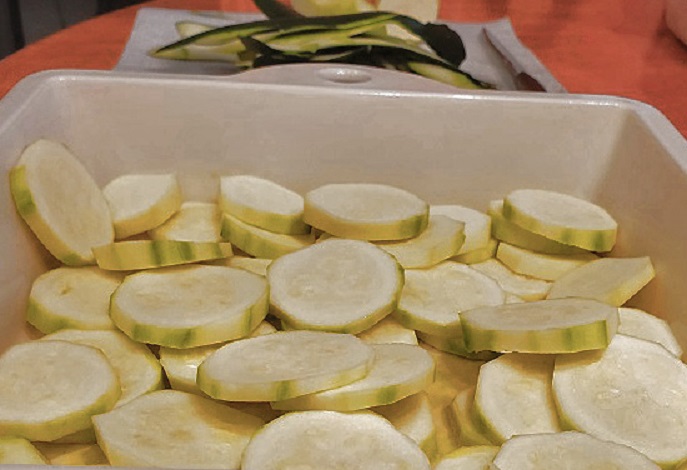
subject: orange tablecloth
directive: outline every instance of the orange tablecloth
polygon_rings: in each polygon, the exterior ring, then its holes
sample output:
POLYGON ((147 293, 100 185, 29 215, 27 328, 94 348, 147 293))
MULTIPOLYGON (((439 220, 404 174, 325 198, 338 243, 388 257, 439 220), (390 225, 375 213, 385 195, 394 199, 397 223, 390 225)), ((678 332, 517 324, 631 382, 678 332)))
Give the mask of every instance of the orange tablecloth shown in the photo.
MULTIPOLYGON (((664 5, 662 0, 442 0, 440 16, 443 20, 461 22, 484 21, 509 16, 521 41, 531 49, 570 92, 616 95, 644 101, 660 109, 683 134, 687 137, 687 48, 667 30, 663 16, 664 5)), ((0 61, 0 96, 4 95, 17 81, 29 74, 46 69, 112 69, 117 62, 132 28, 137 7, 132 7, 93 19, 67 29, 42 40, 0 61)), ((251 0, 153 0, 143 6, 234 11, 255 11, 251 0)))

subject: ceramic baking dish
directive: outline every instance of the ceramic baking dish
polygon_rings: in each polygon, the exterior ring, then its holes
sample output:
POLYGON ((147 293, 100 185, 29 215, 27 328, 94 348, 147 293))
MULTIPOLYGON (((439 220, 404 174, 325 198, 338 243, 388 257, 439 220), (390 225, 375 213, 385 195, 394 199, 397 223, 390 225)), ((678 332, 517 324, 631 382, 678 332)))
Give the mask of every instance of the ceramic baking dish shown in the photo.
POLYGON ((651 255, 658 276, 632 303, 666 319, 687 349, 687 297, 684 293, 687 272, 687 143, 658 111, 642 103, 612 97, 489 92, 467 93, 422 80, 359 68, 326 66, 277 69, 227 78, 179 77, 101 72, 47 72, 27 78, 0 102, 0 212, 0 351, 28 336, 23 322, 27 296, 32 280, 53 263, 15 212, 9 191, 7 174, 25 145, 43 136, 66 143, 101 184, 122 173, 177 171, 187 199, 211 199, 215 194, 218 174, 251 173, 267 177, 302 192, 327 182, 379 182, 403 187, 434 203, 458 203, 485 210, 488 202, 516 188, 544 188, 575 194, 600 204, 618 219, 621 228, 616 256, 651 255))

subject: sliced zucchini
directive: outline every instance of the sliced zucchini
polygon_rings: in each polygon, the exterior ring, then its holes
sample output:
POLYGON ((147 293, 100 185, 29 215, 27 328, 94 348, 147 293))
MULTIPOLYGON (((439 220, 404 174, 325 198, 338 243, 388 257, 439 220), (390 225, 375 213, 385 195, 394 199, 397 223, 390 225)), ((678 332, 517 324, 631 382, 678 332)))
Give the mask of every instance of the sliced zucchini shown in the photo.
POLYGON ((618 309, 620 323, 617 332, 621 334, 655 342, 661 345, 678 358, 682 357, 683 351, 672 330, 666 321, 644 311, 634 308, 622 307, 618 309))
POLYGON ((421 332, 417 332, 418 338, 425 343, 439 350, 462 357, 467 359, 485 361, 493 359, 499 355, 492 351, 471 351, 466 348, 463 337, 462 330, 458 330, 451 336, 437 336, 421 332))
POLYGON ((435 465, 434 470, 492 470, 491 464, 499 450, 499 446, 487 445, 478 445, 476 446, 468 446, 462 447, 441 458, 435 465))
POLYGON ((254 258, 246 256, 233 256, 226 259, 226 266, 242 269, 263 276, 267 277, 267 270, 273 259, 263 258, 254 258))
POLYGON ((532 189, 520 189, 512 192, 505 197, 503 207, 503 216, 508 220, 528 230, 560 243, 575 246, 592 251, 603 252, 611 251, 615 243, 617 234, 617 222, 601 207, 585 200, 569 195, 551 191, 532 189))
POLYGON ((386 468, 404 468, 416 470, 427 470, 431 468, 428 458, 414 442, 393 427, 389 421, 373 413, 344 413, 332 411, 306 411, 287 414, 269 423, 255 435, 245 450, 241 466, 242 470, 281 470, 288 466, 295 468, 347 468, 363 470, 376 470, 386 468))
POLYGON ((275 233, 246 223, 237 218, 225 213, 222 219, 222 237, 244 252, 257 258, 275 259, 287 254, 300 250, 313 244, 315 240, 313 234, 297 235, 292 235, 275 233))
POLYGON ((223 212, 227 213, 246 223, 272 232, 293 235, 310 234, 310 228, 303 220, 303 210, 304 202, 302 196, 270 180, 249 175, 237 175, 235 176, 225 176, 220 179, 220 206, 223 212))
POLYGON ((239 468, 242 454, 252 436, 264 423, 261 419, 203 397, 173 390, 161 390, 144 395, 116 409, 93 418, 99 444, 111 465, 125 467, 194 468, 239 468))
MULTIPOLYGON (((225 343, 214 344, 185 349, 181 349, 161 347, 159 351, 159 359, 172 389, 203 395, 202 391, 198 387, 196 380, 198 366, 209 356, 223 346, 225 343)), ((258 326, 248 337, 254 337, 267 334, 271 334, 277 331, 270 323, 263 321, 258 326)))
POLYGON ((448 453, 461 445, 460 430, 451 410, 451 404, 461 390, 475 386, 480 365, 484 362, 468 360, 462 357, 440 351, 422 342, 419 344, 434 358, 436 367, 435 381, 425 391, 429 396, 432 409, 432 413, 437 431, 437 443, 439 456, 448 453))
POLYGON ((97 444, 61 444, 41 442, 37 442, 33 444, 45 457, 51 465, 60 466, 106 466, 110 464, 101 449, 97 444))
POLYGON ((22 437, 29 440, 50 441, 91 427, 91 416, 110 410, 119 399, 121 391, 116 373, 104 355, 95 348, 61 341, 34 341, 12 346, 0 357, 0 382, 5 384, 0 390, 0 435, 22 437))
POLYGON ((89 330, 116 329, 109 316, 110 296, 119 285, 123 278, 120 274, 107 272, 96 267, 61 267, 46 272, 39 276, 32 285, 29 297, 27 311, 27 321, 41 332, 47 334, 66 328, 73 328, 89 330))
POLYGON ((10 172, 10 190, 17 211, 40 241, 54 257, 67 265, 81 265, 94 264, 93 247, 113 242, 114 230, 107 203, 99 187, 84 167, 68 149, 59 143, 47 140, 38 140, 25 149, 16 165, 10 172))
POLYGON ((514 353, 503 355, 481 366, 475 393, 473 412, 478 426, 492 442, 502 443, 514 435, 557 432, 561 430, 551 387, 554 359, 553 355, 523 354, 514 353))
POLYGON ((617 331, 618 323, 617 309, 607 304, 590 299, 571 298, 508 304, 499 306, 478 308, 460 313, 465 344, 468 350, 477 351, 487 350, 498 351, 511 351, 535 353, 565 353, 604 348, 608 345, 617 331))
POLYGON ((428 269, 405 271, 405 281, 398 306, 393 315, 402 325, 431 335, 442 336, 453 336, 461 329, 459 312, 482 306, 503 304, 505 300, 504 292, 495 281, 465 265, 447 261, 428 269))
POLYGON ((390 186, 378 184, 329 184, 310 191, 305 196, 304 218, 307 223, 323 231, 339 237, 367 240, 400 240, 417 236, 427 227, 429 204, 405 190, 390 186))
POLYGON ((115 406, 120 406, 141 395, 163 387, 162 376, 162 370, 159 362, 146 345, 134 342, 121 332, 112 330, 91 331, 67 329, 45 336, 40 340, 59 340, 94 347, 103 353, 114 369, 117 374, 121 389, 121 396, 115 406))
POLYGON ((526 435, 514 437, 502 445, 493 462, 491 468, 498 470, 541 470, 558 469, 565 470, 588 469, 610 469, 657 470, 661 468, 644 455, 627 446, 614 443, 602 438, 596 438, 580 432, 570 431, 566 432, 526 435))
POLYGON ((540 279, 536 279, 518 274, 512 271, 497 259, 491 259, 481 262, 472 264, 471 267, 496 281, 501 288, 508 294, 513 295, 526 301, 533 301, 545 299, 551 287, 551 283, 540 279))
POLYGON ((616 306, 621 306, 652 280, 655 276, 655 272, 649 257, 640 257, 636 258, 602 258, 577 267, 553 283, 546 298, 553 299, 575 297, 594 299, 616 306))
POLYGON ((622 335, 617 335, 606 349, 571 355, 560 355, 556 359, 553 377, 553 389, 560 417, 566 428, 581 431, 598 438, 629 446, 644 454, 663 468, 671 468, 687 457, 687 442, 684 438, 687 434, 687 366, 658 344, 622 335))
POLYGON ((375 351, 353 335, 308 331, 290 331, 276 333, 229 343, 208 357, 198 368, 197 383, 203 392, 214 398, 231 401, 278 401, 345 385, 360 379, 370 371, 375 351))
POLYGON ((403 268, 407 269, 431 267, 451 257, 457 253, 462 245, 465 238, 464 231, 465 224, 442 215, 430 215, 428 224, 425 230, 417 236, 403 241, 387 242, 375 242, 376 245, 394 256, 403 268))
POLYGON ((478 249, 454 256, 451 260, 461 263, 469 265, 480 263, 488 260, 494 257, 496 254, 499 243, 496 239, 492 238, 488 241, 487 245, 482 248, 478 249))
POLYGON ((108 183, 102 190, 110 209, 117 239, 122 239, 141 233, 159 226, 173 215, 180 207, 182 203, 181 191, 175 174, 143 175, 137 175, 131 174, 118 177, 108 183))
POLYGON ((390 421, 393 426, 402 433, 412 439, 432 461, 437 452, 436 429, 432 415, 430 402, 427 394, 423 392, 419 392, 392 404, 385 405, 371 408, 371 411, 381 415, 385 418, 390 421))
POLYGON ((402 325, 391 316, 387 316, 373 326, 357 335, 360 339, 369 344, 377 344, 400 343, 418 345, 417 336, 415 330, 407 328, 402 325))
POLYGON ((434 361, 426 351, 418 346, 403 344, 377 344, 371 346, 374 351, 374 359, 368 373, 361 379, 343 386, 272 403, 272 408, 280 410, 319 410, 352 411, 394 403, 406 397, 419 392, 426 388, 434 380, 434 361))
POLYGON ((489 203, 487 212, 490 216, 492 220, 492 236, 496 239, 522 248, 541 253, 554 254, 580 254, 588 251, 577 247, 560 243, 525 229, 519 225, 510 221, 503 216, 503 200, 494 200, 489 203))
POLYGON ((539 253, 501 242, 497 248, 496 258, 513 271, 519 274, 549 281, 554 281, 576 268, 591 261, 598 259, 598 256, 592 253, 586 253, 566 255, 555 255, 539 253))
POLYGON ((270 311, 292 327, 355 334, 368 329, 395 309, 403 284, 403 271, 393 257, 371 243, 356 240, 330 239, 282 257, 270 263, 267 276, 270 287, 270 311))
POLYGON ((49 462, 43 454, 27 439, 14 437, 0 437, 0 465, 45 465, 49 462))
POLYGON ((265 278, 239 269, 215 266, 195 265, 141 272, 127 276, 112 296, 110 314, 115 325, 135 341, 176 348, 188 348, 227 341, 248 336, 267 315, 268 290, 265 278))
POLYGON ((460 446, 492 446, 496 444, 497 440, 492 440, 492 434, 485 431, 484 425, 478 425, 473 411, 475 391, 476 386, 472 386, 459 391, 451 402, 449 410, 459 429, 460 433, 460 446))
POLYGON ((170 218, 161 225, 149 231, 150 237, 154 240, 169 240, 199 242, 221 242, 220 232, 221 228, 219 207, 216 204, 191 201, 183 203, 177 212, 170 218))
POLYGON ((196 242, 168 240, 133 240, 129 241, 122 241, 93 248, 98 265, 101 269, 117 271, 137 270, 187 264, 202 261, 220 259, 232 256, 233 252, 231 244, 225 243, 196 242))

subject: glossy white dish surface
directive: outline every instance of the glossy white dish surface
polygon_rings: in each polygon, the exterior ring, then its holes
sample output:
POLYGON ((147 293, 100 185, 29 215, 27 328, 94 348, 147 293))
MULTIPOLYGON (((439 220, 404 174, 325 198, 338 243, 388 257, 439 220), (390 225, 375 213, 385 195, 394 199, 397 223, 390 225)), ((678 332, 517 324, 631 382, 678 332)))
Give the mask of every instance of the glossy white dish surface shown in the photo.
POLYGON ((325 66, 286 70, 276 68, 228 78, 101 72, 47 72, 27 78, 0 102, 0 224, 0 351, 29 336, 23 320, 27 294, 34 278, 54 264, 13 209, 7 175, 25 146, 39 138, 55 139, 68 145, 102 186, 120 174, 176 171, 181 178, 185 198, 211 200, 217 192, 217 175, 248 173, 270 178, 300 193, 329 182, 376 182, 400 186, 435 204, 457 203, 484 210, 488 202, 520 187, 551 189, 584 197, 605 207, 620 223, 619 241, 613 253, 619 256, 652 256, 658 277, 630 303, 668 320, 685 349, 687 345, 687 298, 682 291, 687 275, 687 143, 659 112, 646 104, 612 97, 499 92, 469 93, 421 80, 364 69, 325 66))

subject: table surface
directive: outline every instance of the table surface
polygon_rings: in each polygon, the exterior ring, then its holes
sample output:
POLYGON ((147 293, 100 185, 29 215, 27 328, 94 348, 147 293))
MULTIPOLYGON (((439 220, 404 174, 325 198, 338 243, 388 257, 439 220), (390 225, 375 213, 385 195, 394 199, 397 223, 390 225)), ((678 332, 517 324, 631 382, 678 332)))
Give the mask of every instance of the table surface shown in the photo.
MULTIPOLYGON (((643 101, 657 108, 667 116, 683 135, 687 136, 687 48, 666 28, 663 0, 580 0, 568 1, 546 0, 441 0, 440 20, 456 22, 477 22, 509 17, 521 41, 535 53, 544 64, 571 93, 614 95, 643 101)), ((112 69, 118 61, 131 31, 136 13, 141 6, 128 8, 83 22, 37 42, 0 61, 0 97, 7 93, 19 80, 32 73, 50 69, 84 69, 103 70, 112 69)), ((248 12, 256 11, 251 0, 154 0, 141 5, 148 7, 178 8, 248 12)))

